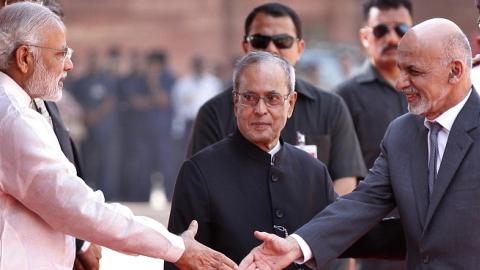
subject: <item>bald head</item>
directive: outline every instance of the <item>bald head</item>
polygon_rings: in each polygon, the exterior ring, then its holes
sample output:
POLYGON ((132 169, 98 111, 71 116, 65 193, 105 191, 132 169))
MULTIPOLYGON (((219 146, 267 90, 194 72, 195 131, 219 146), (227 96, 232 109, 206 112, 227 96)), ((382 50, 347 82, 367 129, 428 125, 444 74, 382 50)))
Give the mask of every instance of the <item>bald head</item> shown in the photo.
POLYGON ((445 65, 455 60, 460 60, 465 64, 465 68, 470 70, 471 66, 471 48, 468 39, 462 31, 456 24, 449 20, 441 18, 435 18, 423 22, 417 25, 405 34, 399 45, 400 53, 407 51, 411 51, 412 48, 422 51, 422 56, 429 56, 438 60, 445 65))
POLYGON ((456 24, 446 19, 437 18, 428 20, 417 25, 408 31, 399 43, 398 52, 398 64, 401 71, 401 75, 397 82, 397 88, 407 96, 410 112, 423 115, 430 119, 434 119, 447 110, 460 102, 467 94, 471 86, 470 76, 471 62, 471 49, 467 38, 456 24))

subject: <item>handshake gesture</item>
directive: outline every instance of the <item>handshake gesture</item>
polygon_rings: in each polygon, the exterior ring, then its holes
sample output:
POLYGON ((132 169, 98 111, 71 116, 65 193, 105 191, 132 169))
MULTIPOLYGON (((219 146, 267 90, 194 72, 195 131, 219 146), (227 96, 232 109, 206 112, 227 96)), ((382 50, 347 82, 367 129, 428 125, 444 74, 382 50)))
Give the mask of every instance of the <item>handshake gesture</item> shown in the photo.
POLYGON ((255 237, 263 242, 262 244, 254 248, 242 261, 239 267, 239 270, 245 270, 243 269, 253 270, 257 269, 274 270, 285 268, 298 259, 302 259, 303 255, 299 246, 296 240, 290 236, 284 239, 274 234, 255 231, 255 237))
POLYGON ((257 231, 254 233, 255 237, 264 242, 256 247, 244 258, 239 266, 223 254, 212 249, 196 241, 194 238, 198 229, 198 225, 196 221, 192 221, 188 229, 181 235, 185 244, 185 251, 181 258, 174 264, 180 269, 236 269, 240 270, 247 269, 262 269, 271 270, 282 269, 290 265, 294 260, 302 258, 302 254, 300 248, 295 239, 288 237, 285 239, 272 234, 257 231))

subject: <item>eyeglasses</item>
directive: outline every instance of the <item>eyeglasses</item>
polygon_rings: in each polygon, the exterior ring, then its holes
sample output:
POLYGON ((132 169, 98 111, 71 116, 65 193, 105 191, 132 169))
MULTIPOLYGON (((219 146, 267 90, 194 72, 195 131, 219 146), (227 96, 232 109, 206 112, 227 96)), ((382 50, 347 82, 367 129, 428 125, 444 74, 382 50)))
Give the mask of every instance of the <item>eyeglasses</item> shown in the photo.
MULTIPOLYGON (((377 39, 381 38, 387 34, 388 33, 389 33, 391 28, 388 25, 384 24, 379 24, 372 28, 373 30, 373 34, 377 39)), ((410 28, 407 24, 403 23, 394 26, 393 29, 400 38, 407 32, 410 28)))
POLYGON ((70 59, 72 57, 74 50, 68 47, 63 48, 65 49, 58 49, 47 47, 37 45, 27 44, 25 45, 28 46, 44 49, 55 51, 62 53, 63 60, 70 59))
POLYGON ((254 48, 259 49, 266 49, 271 41, 273 41, 273 42, 278 49, 287 49, 292 47, 295 41, 299 39, 286 34, 282 34, 270 36, 258 34, 254 34, 256 35, 250 35, 245 37, 245 40, 251 44, 254 48))
POLYGON ((238 99, 240 104, 245 106, 256 107, 259 102, 261 98, 267 106, 270 107, 275 107, 283 105, 288 98, 290 97, 291 93, 290 91, 290 93, 286 95, 282 95, 277 93, 269 93, 262 97, 259 95, 255 93, 248 92, 242 93, 237 92, 239 91, 233 91, 233 93, 238 99))

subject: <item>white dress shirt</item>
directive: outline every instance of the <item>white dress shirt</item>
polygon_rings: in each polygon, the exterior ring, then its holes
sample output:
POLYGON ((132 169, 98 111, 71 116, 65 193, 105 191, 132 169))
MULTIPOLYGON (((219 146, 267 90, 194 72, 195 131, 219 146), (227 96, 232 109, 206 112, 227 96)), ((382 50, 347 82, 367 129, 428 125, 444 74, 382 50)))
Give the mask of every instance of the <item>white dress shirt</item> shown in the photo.
POLYGON ((190 131, 185 130, 187 122, 194 120, 201 106, 211 98, 221 92, 222 88, 222 83, 218 78, 211 74, 205 72, 201 75, 188 75, 179 79, 172 89, 172 98, 174 113, 174 131, 178 134, 183 134, 190 131))
POLYGON ((150 218, 134 216, 129 209, 119 204, 106 204, 103 195, 100 191, 95 192, 77 177, 74 165, 64 156, 52 128, 43 116, 29 107, 31 99, 21 87, 7 75, 0 72, 0 270, 58 270, 72 270, 75 253, 74 238, 70 235, 126 253, 143 255, 163 259, 174 262, 181 256, 184 250, 184 244, 181 238, 168 232, 164 226, 150 218))
MULTIPOLYGON (((447 142, 450 131, 457 116, 463 107, 470 96, 472 89, 469 92, 463 100, 453 107, 449 109, 436 118, 437 119, 429 120, 425 119, 424 124, 430 131, 430 122, 436 122, 442 126, 439 132, 437 137, 438 151, 436 166, 436 172, 438 173, 441 163, 447 142)), ((429 130, 428 139, 428 150, 430 154, 430 132, 429 130)))
MULTIPOLYGON (((438 122, 443 128, 440 130, 437 138, 439 154, 437 157, 436 170, 438 172, 445 149, 447 142, 449 133, 453 125, 456 118, 461 110, 464 106, 471 94, 472 90, 470 90, 464 99, 454 106, 443 113, 435 119, 431 120, 425 119, 424 125, 429 129, 430 122, 438 122)), ((296 240, 300 248, 303 255, 302 259, 295 261, 297 263, 302 264, 307 262, 313 258, 312 250, 311 249, 303 238, 296 234, 291 234, 292 238, 296 240)), ((430 146, 429 140, 429 136, 427 136, 427 145, 430 146)))

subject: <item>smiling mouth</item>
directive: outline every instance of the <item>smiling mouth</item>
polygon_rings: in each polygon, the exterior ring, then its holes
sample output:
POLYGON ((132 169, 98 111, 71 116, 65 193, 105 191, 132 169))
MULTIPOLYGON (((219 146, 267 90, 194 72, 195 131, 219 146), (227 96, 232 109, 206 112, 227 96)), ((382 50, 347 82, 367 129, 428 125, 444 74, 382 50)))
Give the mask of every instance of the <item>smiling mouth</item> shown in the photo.
POLYGON ((420 94, 416 91, 412 89, 406 89, 401 92, 405 95, 408 103, 410 103, 414 102, 419 99, 420 99, 420 94))

